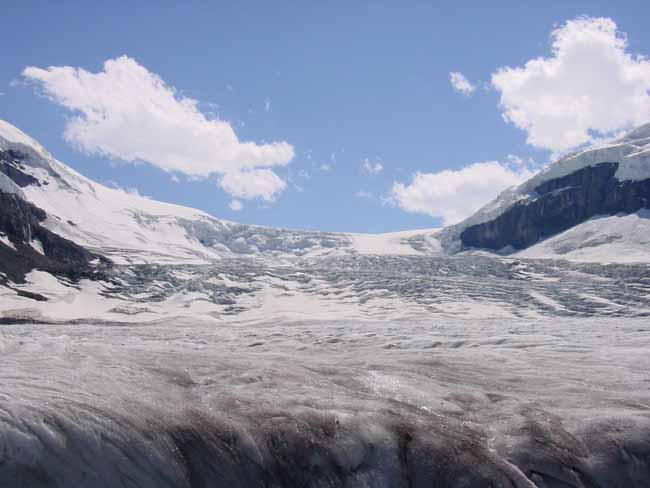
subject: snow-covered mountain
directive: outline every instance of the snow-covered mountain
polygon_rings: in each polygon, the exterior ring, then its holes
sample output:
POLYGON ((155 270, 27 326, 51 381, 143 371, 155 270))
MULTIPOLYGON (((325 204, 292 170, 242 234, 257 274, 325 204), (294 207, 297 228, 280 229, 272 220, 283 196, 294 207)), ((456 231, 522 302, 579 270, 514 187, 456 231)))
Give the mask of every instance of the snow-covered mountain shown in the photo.
POLYGON ((610 262, 650 262, 650 212, 650 123, 632 131, 622 138, 613 142, 589 148, 566 156, 519 186, 509 189, 465 221, 441 231, 437 235, 448 252, 479 248, 503 254, 532 258, 553 258, 577 261, 610 262))
POLYGON ((43 227, 90 250, 100 253, 117 263, 203 263, 226 257, 247 255, 280 257, 311 256, 336 253, 387 254, 419 254, 422 250, 416 250, 408 244, 407 238, 423 232, 419 231, 375 235, 305 231, 240 224, 216 218, 196 209, 156 201, 99 184, 88 179, 54 158, 37 142, 7 122, 0 121, 0 191, 14 193, 48 213, 43 227))
POLYGON ((5 154, 2 169, 5 174, 0 175, 0 189, 16 193, 47 212, 45 227, 83 246, 102 253, 117 262, 202 262, 235 255, 298 256, 327 254, 333 251, 368 252, 408 254, 418 252, 401 243, 402 237, 409 237, 414 232, 396 233, 381 236, 301 231, 239 224, 216 218, 198 210, 160 202, 101 185, 86 178, 52 157, 37 142, 7 123, 0 121, 0 148, 5 154))
POLYGON ((141 322, 183 316, 204 320, 265 320, 271 317, 371 318, 376 319, 438 315, 470 317, 511 317, 549 315, 643 315, 647 313, 645 278, 650 257, 650 160, 650 126, 645 126, 614 143, 567 156, 521 186, 507 190, 466 221, 448 228, 373 235, 290 230, 239 224, 216 218, 198 210, 160 202, 94 183, 51 156, 40 144, 9 124, 0 121, 0 319, 61 320, 99 319, 122 322, 141 322), (590 263, 554 265, 538 258, 559 258, 590 263), (631 284, 621 297, 617 279, 622 275, 631 284), (635 266, 602 267, 593 263, 643 263, 635 266), (560 279, 565 284, 561 290, 554 285, 560 279), (536 258, 521 265, 519 258, 536 258))
MULTIPOLYGON (((136 263, 208 263, 219 259, 246 256, 285 258, 370 254, 385 255, 444 255, 481 250, 522 257, 539 258, 558 258, 581 261, 642 262, 650 260, 650 218, 650 123, 638 128, 619 140, 568 155, 518 187, 506 190, 495 200, 461 223, 441 230, 420 230, 376 235, 304 231, 240 224, 216 218, 198 210, 157 201, 93 182, 54 158, 37 142, 9 123, 0 120, 0 192, 31 204, 45 214, 39 226, 117 264, 136 263)), ((6 232, 0 235, 0 247, 14 248, 17 244, 6 232)), ((26 244, 37 251, 44 251, 37 237, 26 244)))

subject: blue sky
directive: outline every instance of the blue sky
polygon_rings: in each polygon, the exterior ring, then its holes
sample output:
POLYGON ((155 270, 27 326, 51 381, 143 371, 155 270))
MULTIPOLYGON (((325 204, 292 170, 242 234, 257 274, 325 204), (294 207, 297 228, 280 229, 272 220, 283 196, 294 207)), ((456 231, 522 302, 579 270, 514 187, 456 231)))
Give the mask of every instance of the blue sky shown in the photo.
POLYGON ((650 63, 637 56, 650 54, 649 7, 648 2, 463 2, 358 2, 175 2, 37 2, 3 1, 3 27, 0 34, 0 116, 36 138, 58 158, 93 179, 158 199, 204 209, 216 216, 247 223, 325 230, 379 232, 436 226, 457 221, 495 192, 532 174, 554 155, 650 119, 650 63), (212 137, 172 141, 180 148, 176 159, 168 158, 169 135, 151 114, 176 116, 174 110, 151 111, 143 120, 124 114, 144 90, 139 82, 113 94, 110 74, 98 88, 79 71, 44 71, 49 67, 74 67, 94 75, 106 70, 105 61, 113 60, 122 73, 139 73, 143 80, 161 80, 150 92, 172 104, 187 98, 197 101, 194 107, 177 112, 191 121, 172 121, 192 135, 197 123, 219 133, 233 129, 237 139, 222 150, 212 137), (88 123, 88 111, 96 114, 98 105, 115 120, 129 119, 135 126, 109 129, 88 123), (465 93, 453 88, 449 73, 461 73, 469 82, 465 93), (78 93, 81 87, 104 94, 101 101, 89 101, 78 93), (144 154, 145 162, 127 162, 125 154, 144 154), (604 79, 591 68, 612 65, 604 79), (242 142, 253 142, 252 163, 242 142), (493 77, 502 67, 523 69, 493 77), (527 61, 540 57, 542 62, 525 70, 527 61), (69 124, 81 115, 82 122, 71 129, 69 124), (227 161, 221 161, 230 149, 237 149, 227 161))

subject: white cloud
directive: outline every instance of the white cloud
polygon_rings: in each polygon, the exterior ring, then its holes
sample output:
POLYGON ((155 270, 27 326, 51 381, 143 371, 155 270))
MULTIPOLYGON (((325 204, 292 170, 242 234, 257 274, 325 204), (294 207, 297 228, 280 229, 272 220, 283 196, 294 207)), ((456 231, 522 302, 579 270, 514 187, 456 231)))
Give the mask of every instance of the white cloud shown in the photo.
POLYGON ((267 201, 273 201, 286 187, 286 183, 272 171, 268 169, 257 169, 253 170, 228 172, 219 179, 219 186, 227 192, 235 197, 245 199, 250 199, 258 197, 267 201))
POLYGON ((437 173, 416 173, 409 184, 397 182, 393 184, 390 196, 393 202, 406 211, 425 214, 442 219, 445 225, 454 224, 469 216, 498 195, 505 188, 522 183, 533 175, 535 171, 522 164, 505 164, 494 161, 471 164, 459 170, 444 170, 437 173))
POLYGON ((371 175, 380 173, 384 169, 382 164, 378 162, 371 162, 367 157, 362 164, 361 168, 363 172, 371 175))
POLYGON ((271 108, 271 101, 268 99, 266 99, 264 105, 264 109, 266 113, 270 112, 271 108))
POLYGON ((629 53, 627 38, 611 19, 582 17, 569 21, 551 32, 551 56, 528 60, 523 67, 504 67, 492 74, 492 84, 501 94, 500 102, 505 120, 528 132, 528 142, 534 146, 560 152, 593 141, 610 133, 650 121, 650 62, 649 58, 629 53))
POLYGON ((236 200, 232 200, 229 204, 229 208, 234 211, 240 211, 243 209, 243 205, 241 201, 234 199, 236 200))
POLYGON ((359 190, 353 195, 357 198, 371 199, 373 196, 371 193, 364 190, 359 190))
POLYGON ((320 165, 319 168, 321 171, 328 172, 332 170, 332 165, 328 163, 324 163, 320 165))
POLYGON ((463 74, 459 72, 449 72, 450 82, 454 90, 467 96, 471 95, 476 89, 476 86, 469 82, 463 74))
POLYGON ((92 73, 80 68, 66 66, 43 69, 32 67, 25 68, 23 76, 39 85, 47 97, 75 113, 66 126, 65 138, 85 152, 100 154, 130 162, 145 161, 166 171, 183 173, 191 176, 206 177, 212 174, 246 174, 249 180, 261 175, 263 180, 256 184, 247 184, 249 188, 258 188, 260 192, 245 191, 245 198, 265 197, 278 191, 280 178, 269 170, 259 171, 256 169, 287 165, 294 156, 293 147, 286 142, 263 144, 240 141, 229 122, 208 117, 199 110, 197 101, 183 96, 157 76, 127 56, 105 61, 102 72, 92 73), (263 188, 264 182, 273 184, 270 188, 263 188))

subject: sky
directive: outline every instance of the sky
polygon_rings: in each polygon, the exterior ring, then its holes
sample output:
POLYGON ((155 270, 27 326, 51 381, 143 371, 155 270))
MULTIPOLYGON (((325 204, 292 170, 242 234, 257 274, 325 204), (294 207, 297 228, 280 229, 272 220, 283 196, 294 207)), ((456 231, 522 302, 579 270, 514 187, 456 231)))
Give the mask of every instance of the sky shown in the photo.
POLYGON ((647 27, 650 5, 647 1, 467 2, 292 2, 105 2, 4 0, 0 36, 0 119, 9 121, 42 143, 54 156, 95 181, 155 199, 202 209, 220 218, 254 224, 329 231, 384 232, 449 225, 464 219, 507 187, 520 183, 564 153, 605 140, 650 120, 650 33, 647 27))

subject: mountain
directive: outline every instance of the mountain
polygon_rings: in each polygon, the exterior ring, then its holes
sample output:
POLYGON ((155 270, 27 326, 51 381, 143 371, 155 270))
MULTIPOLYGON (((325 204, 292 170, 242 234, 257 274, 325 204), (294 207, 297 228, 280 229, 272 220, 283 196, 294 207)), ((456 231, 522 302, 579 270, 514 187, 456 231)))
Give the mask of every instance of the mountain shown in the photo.
POLYGON ((419 254, 403 239, 422 232, 408 232, 377 235, 305 231, 240 224, 216 218, 198 210, 152 200, 93 182, 52 157, 39 143, 6 122, 0 121, 0 191, 17 195, 45 212, 48 216, 42 223, 43 227, 92 251, 99 253, 117 263, 203 263, 226 257, 243 256, 280 257, 313 256, 336 253, 419 254))
POLYGON ((624 137, 612 143, 596 146, 564 157, 518 187, 506 190, 493 202, 453 229, 452 234, 463 249, 480 248, 521 257, 554 258, 589 261, 648 261, 650 257, 650 219, 650 123, 632 131, 624 137))
POLYGON ((499 197, 459 224, 440 230, 431 229, 375 235, 305 231, 240 224, 216 218, 198 210, 156 201, 93 182, 52 157, 40 144, 7 122, 0 121, 0 192, 13 194, 46 213, 39 226, 117 264, 136 263, 206 263, 226 257, 248 256, 281 258, 368 254, 437 255, 473 252, 478 249, 502 255, 531 258, 557 258, 577 261, 644 262, 650 258, 648 213, 650 194, 650 124, 639 127, 615 142, 596 146, 564 157, 518 187, 506 190, 499 197))

